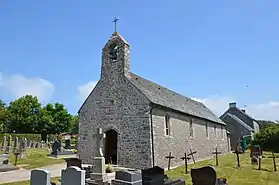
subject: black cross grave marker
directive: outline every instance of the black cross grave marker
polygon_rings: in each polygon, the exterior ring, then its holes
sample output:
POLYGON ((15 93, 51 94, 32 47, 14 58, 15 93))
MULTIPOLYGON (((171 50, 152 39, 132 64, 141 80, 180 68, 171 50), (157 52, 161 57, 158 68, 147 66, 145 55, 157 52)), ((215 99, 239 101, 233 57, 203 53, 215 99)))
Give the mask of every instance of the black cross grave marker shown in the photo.
POLYGON ((185 161, 185 172, 187 175, 188 171, 188 160, 192 159, 190 158, 192 157, 187 157, 187 155, 185 152, 184 157, 180 158, 185 161))
POLYGON ((276 161, 277 156, 276 158, 275 155, 273 151, 272 152, 272 156, 267 158, 272 158, 273 160, 274 172, 278 171, 277 170, 276 161))
POLYGON ((197 151, 192 152, 191 148, 190 150, 190 154, 189 152, 188 156, 191 156, 194 163, 195 165, 195 160, 194 155, 195 153, 196 155, 197 151))
POLYGON ((168 159, 168 170, 170 170, 170 163, 172 158, 173 160, 174 156, 171 155, 171 151, 169 154, 170 155, 165 157, 168 159))
POLYGON ((258 166, 258 170, 261 170, 261 163, 262 157, 260 155, 258 158, 259 161, 258 166))
POLYGON ((232 153, 235 153, 237 158, 237 166, 240 167, 240 160, 239 156, 240 152, 236 147, 236 150, 232 153))
POLYGON ((213 152, 211 153, 215 155, 216 162, 216 166, 218 166, 219 162, 218 161, 218 154, 222 154, 221 153, 220 151, 219 153, 217 148, 215 148, 215 152, 213 152))

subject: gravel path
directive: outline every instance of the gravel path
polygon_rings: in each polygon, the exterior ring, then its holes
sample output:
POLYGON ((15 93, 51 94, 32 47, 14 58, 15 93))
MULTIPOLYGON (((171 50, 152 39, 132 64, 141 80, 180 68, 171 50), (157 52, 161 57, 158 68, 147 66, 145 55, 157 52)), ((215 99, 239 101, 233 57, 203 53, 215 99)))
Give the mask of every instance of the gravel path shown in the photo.
MULTIPOLYGON (((0 173, 0 184, 4 183, 17 182, 17 181, 30 180, 31 172, 31 170, 21 169, 19 170, 7 172, 4 172, 0 173)), ((61 176, 61 170, 66 168, 66 163, 62 163, 60 164, 56 164, 48 166, 42 167, 41 169, 47 170, 51 173, 51 177, 57 177, 61 176)))

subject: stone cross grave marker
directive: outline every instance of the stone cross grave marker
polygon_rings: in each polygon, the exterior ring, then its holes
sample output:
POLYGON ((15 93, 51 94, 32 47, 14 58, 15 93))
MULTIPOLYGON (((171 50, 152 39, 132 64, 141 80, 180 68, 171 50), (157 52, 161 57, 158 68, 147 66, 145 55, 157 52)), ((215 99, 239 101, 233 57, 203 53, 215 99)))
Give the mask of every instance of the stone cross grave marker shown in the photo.
POLYGON ((240 152, 237 147, 236 147, 235 151, 233 153, 237 154, 236 155, 237 163, 237 167, 238 167, 242 166, 240 165, 240 161, 239 154, 241 154, 241 150, 240 152))
POLYGON ((276 157, 273 151, 272 152, 272 156, 267 158, 272 158, 273 160, 274 172, 278 171, 277 170, 276 158, 279 158, 277 157, 276 157))
POLYGON ((170 154, 172 153, 170 151, 168 156, 165 157, 168 159, 168 170, 170 170, 171 159, 176 158, 170 154))
POLYGON ((16 153, 18 148, 19 141, 18 137, 15 137, 14 140, 13 153, 16 153))
POLYGON ((48 185, 52 184, 50 182, 50 174, 47 170, 35 169, 37 170, 32 170, 31 173, 30 185, 48 185))
POLYGON ((215 155, 216 162, 216 166, 220 165, 219 164, 218 158, 218 154, 221 154, 221 152, 218 152, 218 149, 216 147, 214 152, 211 153, 215 155))
POLYGON ((188 156, 191 156, 194 163, 195 165, 195 161, 194 154, 195 154, 198 152, 196 151, 193 152, 191 148, 190 150, 190 154, 189 152, 188 156))
POLYGON ((81 170, 81 169, 75 166, 72 166, 64 170, 62 170, 61 183, 61 185, 85 185, 85 170, 81 170))
POLYGON ((101 145, 102 142, 103 144, 103 140, 105 136, 104 133, 103 133, 101 128, 98 128, 97 131, 96 143, 97 151, 96 157, 103 157, 103 151, 101 145))
POLYGON ((180 158, 185 161, 185 172, 187 175, 188 171, 188 160, 192 159, 190 158, 192 157, 187 157, 187 155, 185 152, 184 157, 180 158))

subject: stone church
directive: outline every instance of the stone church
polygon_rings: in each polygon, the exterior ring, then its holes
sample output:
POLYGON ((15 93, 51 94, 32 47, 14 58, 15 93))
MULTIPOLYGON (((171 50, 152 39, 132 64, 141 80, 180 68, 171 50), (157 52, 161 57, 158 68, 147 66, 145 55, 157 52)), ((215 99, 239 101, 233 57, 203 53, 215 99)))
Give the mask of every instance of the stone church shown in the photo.
POLYGON ((105 134, 105 138, 103 144, 103 151, 106 162, 110 161, 114 164, 127 167, 140 169, 155 166, 166 168, 168 164, 166 157, 170 152, 175 158, 171 160, 171 167, 183 164, 183 161, 179 158, 183 157, 185 152, 196 151, 195 159, 204 159, 212 156, 212 153, 215 147, 224 154, 230 150, 228 143, 226 128, 226 124, 223 122, 204 105, 198 102, 179 94, 130 72, 129 44, 115 31, 105 45, 102 51, 101 78, 85 101, 78 112, 79 118, 79 129, 78 154, 83 163, 92 164, 97 150, 96 145, 96 136, 97 128, 101 128, 105 134))

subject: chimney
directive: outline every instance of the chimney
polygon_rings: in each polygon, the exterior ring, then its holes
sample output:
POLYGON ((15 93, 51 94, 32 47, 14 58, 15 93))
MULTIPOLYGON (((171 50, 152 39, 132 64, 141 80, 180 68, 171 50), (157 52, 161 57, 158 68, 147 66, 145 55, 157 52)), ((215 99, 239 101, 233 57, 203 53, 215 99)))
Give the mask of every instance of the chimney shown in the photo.
POLYGON ((241 111, 245 113, 245 109, 241 109, 241 111))
POLYGON ((231 108, 235 108, 236 107, 236 103, 234 102, 230 103, 229 104, 230 109, 231 108))

